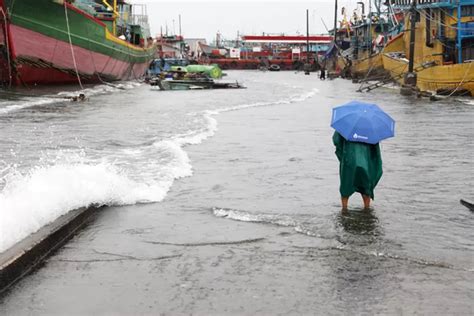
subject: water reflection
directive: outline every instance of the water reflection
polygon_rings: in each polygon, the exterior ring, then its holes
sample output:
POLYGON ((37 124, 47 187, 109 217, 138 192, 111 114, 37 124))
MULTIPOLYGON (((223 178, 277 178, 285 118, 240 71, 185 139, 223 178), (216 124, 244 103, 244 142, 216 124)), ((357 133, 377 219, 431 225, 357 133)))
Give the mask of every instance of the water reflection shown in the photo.
POLYGON ((387 273, 392 267, 390 262, 383 260, 372 254, 383 248, 383 231, 376 213, 374 209, 352 209, 348 211, 341 212, 336 216, 335 221, 338 239, 343 245, 340 251, 331 259, 330 265, 332 268, 333 283, 337 294, 337 300, 342 304, 341 312, 345 310, 355 310, 362 311, 370 314, 371 309, 384 299, 387 294, 387 273))
POLYGON ((372 209, 363 209, 361 210, 348 210, 341 212, 338 216, 337 221, 339 226, 343 228, 344 232, 356 235, 377 236, 381 235, 381 230, 379 224, 379 220, 375 214, 375 211, 372 209))

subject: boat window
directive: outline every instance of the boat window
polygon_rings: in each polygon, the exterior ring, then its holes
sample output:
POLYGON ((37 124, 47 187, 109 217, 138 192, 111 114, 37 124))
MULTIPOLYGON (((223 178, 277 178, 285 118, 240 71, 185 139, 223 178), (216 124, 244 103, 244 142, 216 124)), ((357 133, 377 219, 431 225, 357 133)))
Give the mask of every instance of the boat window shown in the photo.
POLYGON ((434 15, 433 14, 432 10, 428 8, 427 10, 426 8, 425 25, 425 45, 428 47, 434 47, 433 42, 431 20, 432 20, 434 15))
POLYGON ((474 39, 470 39, 468 40, 464 40, 463 42, 462 55, 462 59, 463 61, 467 61, 474 62, 474 39))
POLYGON ((474 16, 474 5, 469 5, 465 6, 462 6, 461 9, 461 16, 463 17, 470 16, 474 16))

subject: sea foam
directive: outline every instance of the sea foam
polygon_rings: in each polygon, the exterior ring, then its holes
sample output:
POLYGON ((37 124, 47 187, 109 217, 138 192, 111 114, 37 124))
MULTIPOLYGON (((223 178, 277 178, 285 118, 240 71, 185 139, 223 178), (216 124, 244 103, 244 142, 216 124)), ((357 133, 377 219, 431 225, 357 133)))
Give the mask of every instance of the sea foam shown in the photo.
MULTIPOLYGON (((214 135, 218 129, 218 123, 214 117, 221 113, 255 107, 294 103, 302 101, 314 95, 318 90, 312 90, 307 93, 296 95, 283 99, 265 102, 258 102, 205 111, 200 113, 190 113, 190 115, 199 115, 205 120, 202 127, 167 139, 163 139, 139 148, 124 148, 117 158, 117 151, 110 157, 102 157, 100 161, 86 158, 83 150, 76 152, 56 152, 57 158, 40 159, 38 165, 26 172, 19 172, 15 166, 2 166, 0 177, 0 188, 4 185, 0 195, 0 253, 4 251, 32 233, 70 211, 81 207, 100 206, 114 206, 158 202, 164 200, 175 179, 192 176, 193 172, 191 162, 184 147, 199 144, 214 135)), ((290 226, 294 226, 285 218, 264 218, 261 220, 290 226)), ((116 88, 104 85, 88 92, 89 95, 103 93, 116 88)), ((250 215, 231 211, 228 217, 246 217, 250 221, 260 221, 250 215)), ((226 216, 221 214, 216 210, 216 216, 226 216)), ((124 88, 131 88, 136 84, 132 84, 124 88)))
POLYGON ((5 186, 0 194, 0 252, 4 251, 15 243, 49 223, 68 211, 82 207, 88 207, 92 205, 122 205, 143 202, 154 202, 163 200, 170 185, 138 183, 130 179, 123 173, 112 165, 102 163, 94 165, 81 164, 67 165, 57 165, 45 167, 38 167, 23 175, 19 173, 8 173, 5 186))
POLYGON ((35 167, 25 173, 19 172, 14 166, 8 167, 3 167, 0 182, 5 185, 0 193, 0 252, 4 251, 22 239, 69 211, 83 207, 98 206, 115 206, 157 202, 161 201, 165 198, 175 179, 192 176, 192 167, 188 156, 179 143, 173 140, 162 140, 145 148, 122 154, 126 155, 139 156, 132 164, 121 164, 114 161, 116 157, 104 158, 100 161, 85 160, 82 155, 70 153, 57 155, 63 157, 57 161, 49 160, 49 164, 35 167))
POLYGON ((0 115, 4 115, 21 110, 38 106, 50 105, 62 102, 68 102, 70 97, 76 96, 80 93, 84 94, 88 97, 115 92, 121 90, 129 90, 141 85, 143 83, 130 81, 116 84, 102 84, 89 88, 85 88, 84 90, 69 92, 60 92, 54 95, 33 96, 27 95, 23 95, 20 93, 14 93, 10 96, 18 97, 18 100, 11 100, 0 103, 0 115))

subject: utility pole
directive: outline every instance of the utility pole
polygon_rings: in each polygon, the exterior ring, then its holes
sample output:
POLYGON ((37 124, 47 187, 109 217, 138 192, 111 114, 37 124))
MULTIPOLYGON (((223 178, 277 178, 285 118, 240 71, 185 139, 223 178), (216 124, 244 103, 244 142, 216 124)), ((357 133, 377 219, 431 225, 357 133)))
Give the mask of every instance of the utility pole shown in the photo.
POLYGON ((334 21, 334 43, 336 43, 337 27, 337 20, 338 4, 338 0, 335 0, 335 4, 334 21))
POLYGON ((181 16, 180 13, 178 17, 179 19, 179 34, 180 46, 179 44, 181 59, 183 56, 183 52, 185 43, 182 37, 181 20, 181 16))
POLYGON ((410 8, 411 13, 410 20, 410 37, 409 54, 409 58, 408 71, 405 75, 404 80, 404 84, 399 92, 403 95, 412 95, 415 89, 417 82, 417 76, 414 72, 414 66, 415 44, 416 18, 417 12, 416 10, 417 0, 412 0, 411 9, 410 8))
POLYGON ((416 8, 417 0, 413 0, 412 3, 411 9, 410 26, 410 32, 409 59, 409 67, 408 72, 412 74, 414 67, 414 62, 415 44, 416 24, 416 8))
POLYGON ((309 11, 307 8, 306 13, 306 62, 304 65, 304 71, 305 75, 309 75, 310 73, 311 68, 310 59, 310 54, 309 35, 309 11))
MULTIPOLYGON (((337 31, 337 24, 338 6, 338 2, 339 1, 335 0, 335 4, 334 21, 334 48, 337 52, 338 48, 336 43, 337 31)), ((333 58, 333 71, 336 72, 337 64, 337 53, 336 53, 333 58)))
POLYGON ((309 57, 310 58, 309 54, 310 54, 309 36, 309 11, 307 8, 306 13, 306 25, 307 43, 307 63, 311 62, 310 61, 309 57))

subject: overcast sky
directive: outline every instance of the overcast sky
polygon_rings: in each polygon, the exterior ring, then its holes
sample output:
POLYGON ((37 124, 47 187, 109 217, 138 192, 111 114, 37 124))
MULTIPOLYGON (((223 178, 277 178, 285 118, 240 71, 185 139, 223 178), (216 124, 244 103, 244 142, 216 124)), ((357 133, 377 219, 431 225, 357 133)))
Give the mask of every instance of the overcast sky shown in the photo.
MULTIPOLYGON (((321 19, 326 23, 327 28, 332 29, 334 22, 334 0, 298 0, 294 1, 248 0, 218 0, 205 1, 195 0, 129 0, 133 3, 146 4, 150 21, 152 35, 159 35, 161 26, 164 33, 167 25, 169 34, 179 34, 179 15, 181 15, 182 34, 189 38, 205 38, 209 40, 215 38, 215 34, 219 31, 225 39, 234 39, 237 35, 237 31, 241 34, 254 35, 265 33, 306 34, 306 9, 309 9, 310 23, 310 34, 321 34, 326 33, 326 29, 321 19)), ((351 12, 356 8, 358 0, 339 0, 339 13, 341 12, 340 8, 344 6, 351 12)))

